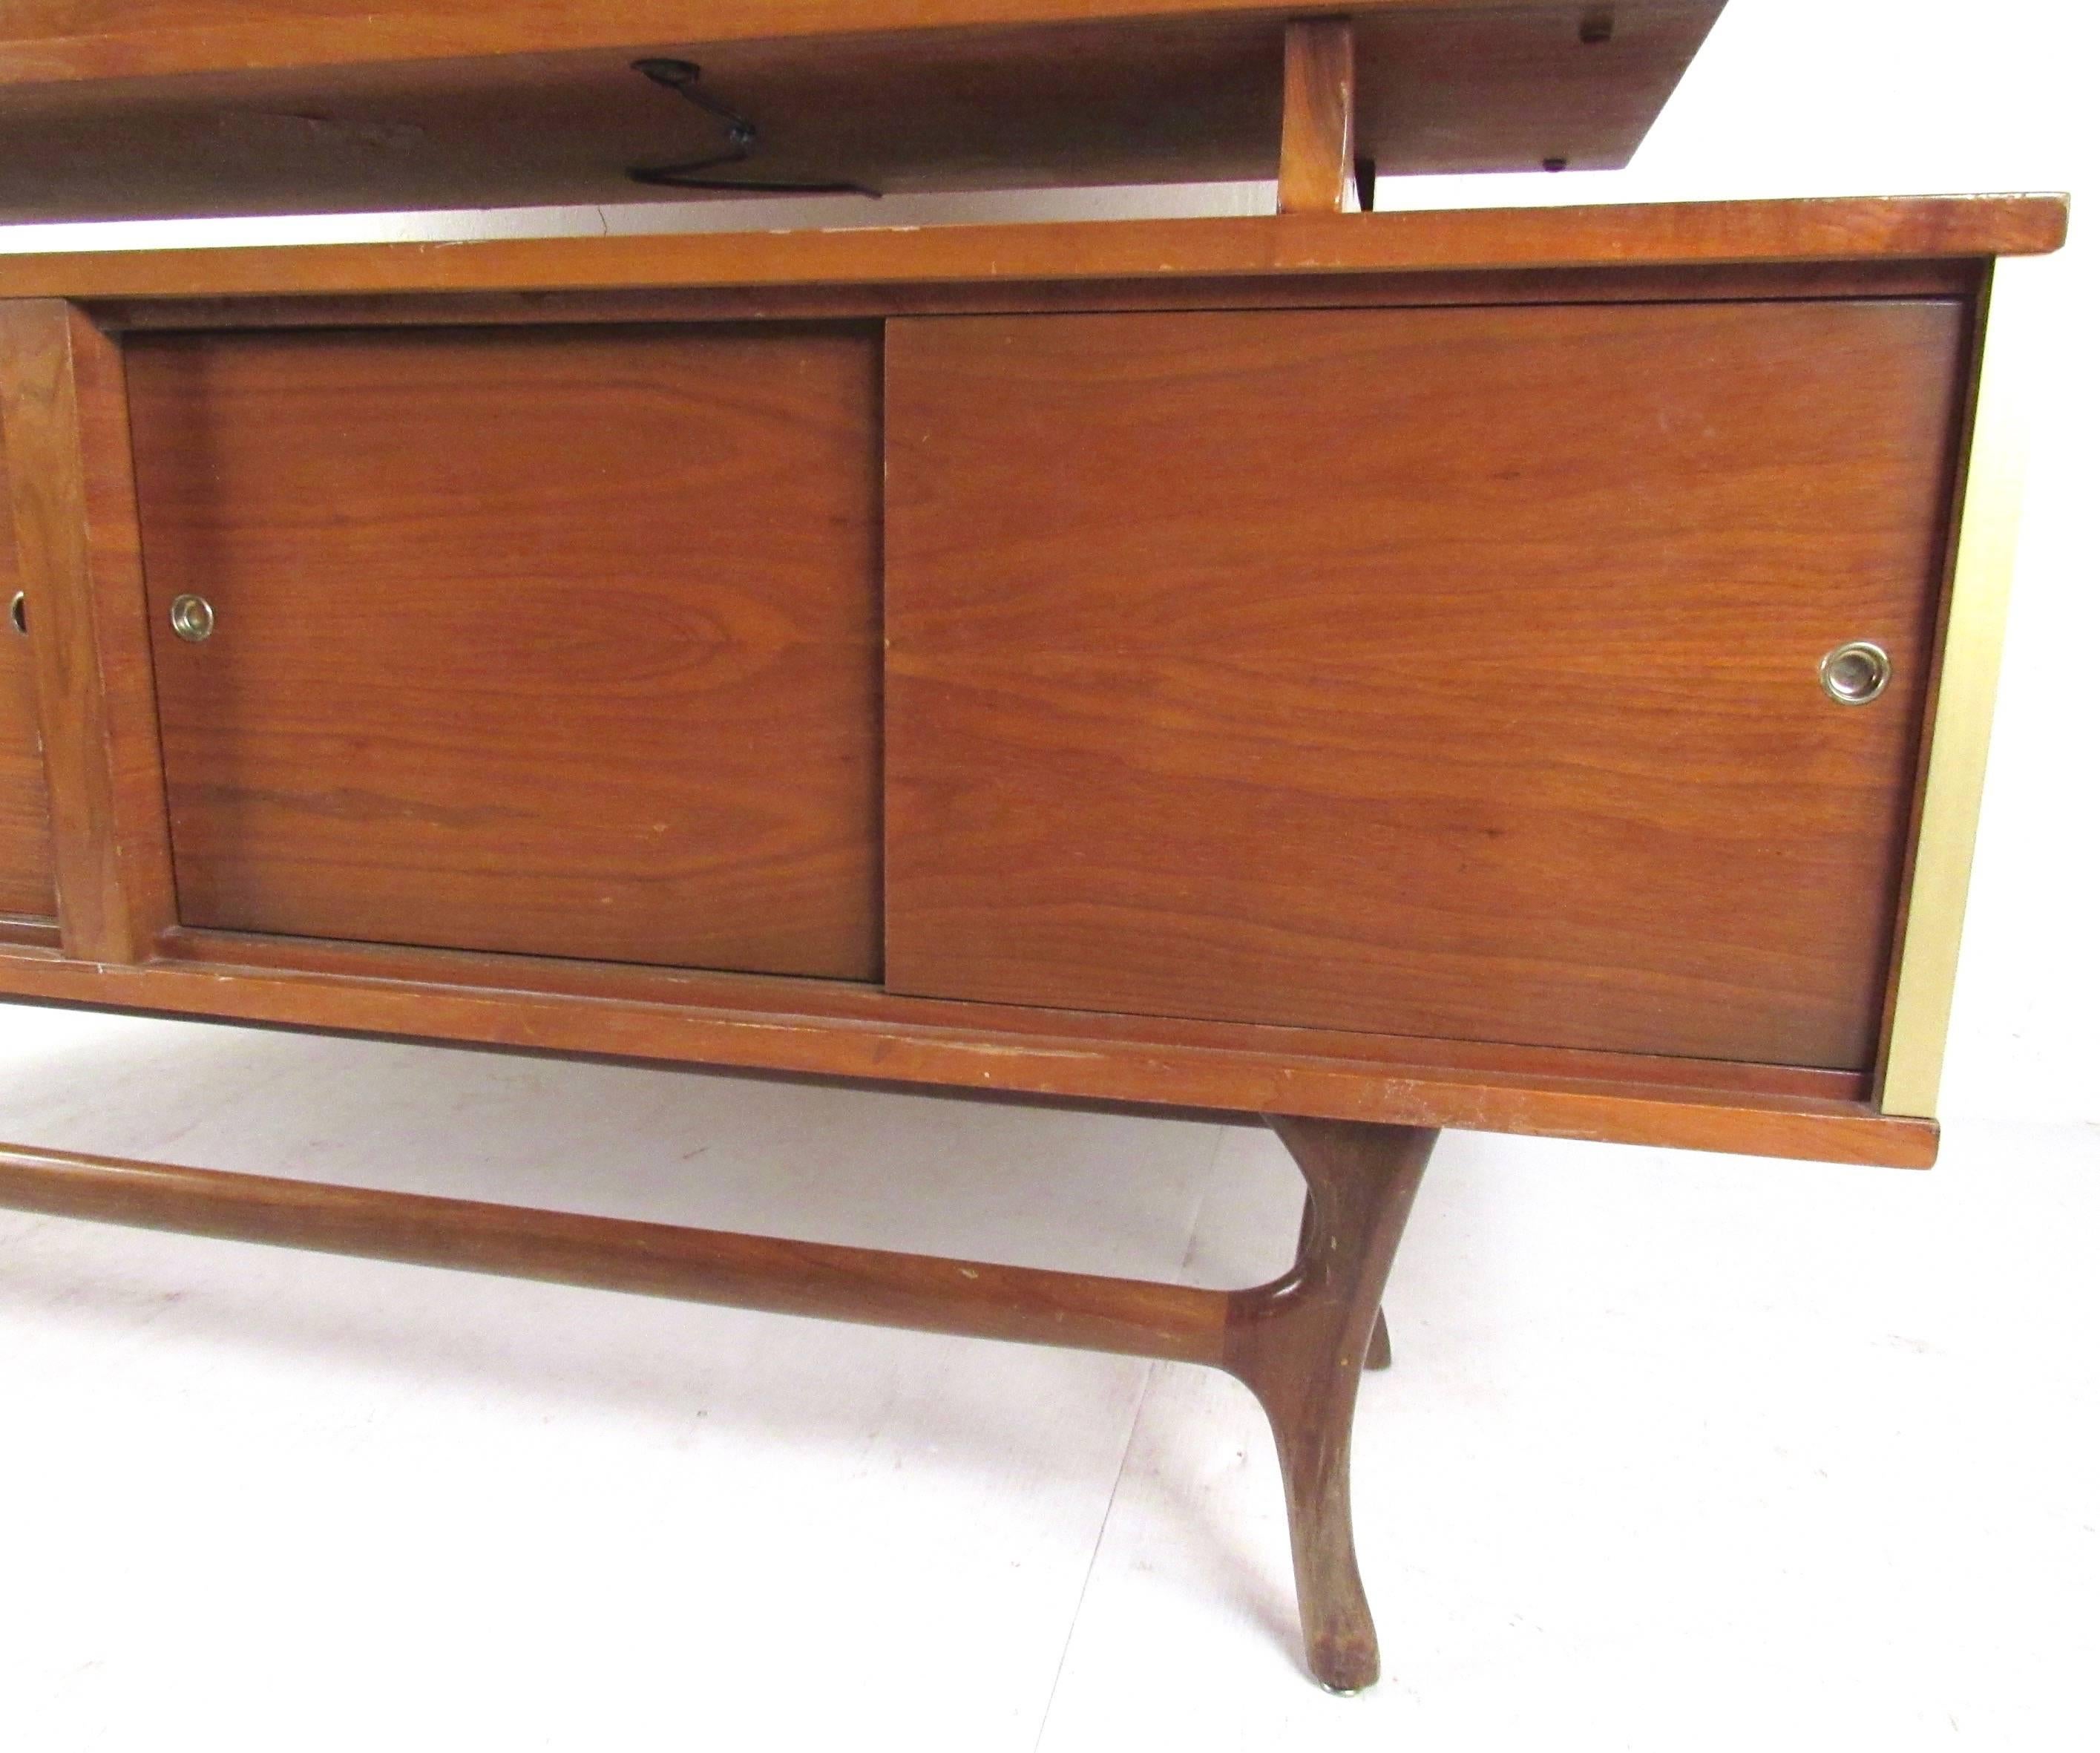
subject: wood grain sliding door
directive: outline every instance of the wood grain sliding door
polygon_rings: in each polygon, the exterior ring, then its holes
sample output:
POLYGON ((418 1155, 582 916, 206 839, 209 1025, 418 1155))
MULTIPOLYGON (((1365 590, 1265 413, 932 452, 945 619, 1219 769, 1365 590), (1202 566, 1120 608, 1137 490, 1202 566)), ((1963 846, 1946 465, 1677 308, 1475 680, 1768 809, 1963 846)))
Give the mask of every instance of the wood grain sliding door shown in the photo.
POLYGON ((56 910, 46 782, 39 732, 34 669, 28 634, 27 605, 16 606, 19 583, 4 432, 0 433, 0 913, 51 918, 56 910))
POLYGON ((1966 316, 1959 302, 1916 299, 931 319, 891 325, 888 380, 888 981, 909 992, 1072 1007, 1838 1067, 1867 1066, 1875 1049, 1927 678, 1966 316), (1838 704, 1818 680, 1824 654, 1857 639, 1886 650, 1893 679, 1871 704, 1838 704))
POLYGON ((862 978, 878 974, 879 332, 871 325, 385 329, 135 336, 127 364, 179 895, 185 924, 280 934, 862 978), (201 643, 176 637, 169 611, 183 593, 209 599, 214 625, 201 643))

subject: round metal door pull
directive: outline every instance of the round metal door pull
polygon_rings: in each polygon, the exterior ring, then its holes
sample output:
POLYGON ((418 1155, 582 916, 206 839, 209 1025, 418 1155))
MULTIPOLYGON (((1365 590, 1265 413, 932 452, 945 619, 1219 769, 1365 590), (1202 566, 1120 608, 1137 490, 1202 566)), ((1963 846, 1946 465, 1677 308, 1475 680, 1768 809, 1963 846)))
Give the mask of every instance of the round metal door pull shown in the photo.
POLYGON ((9 607, 8 618, 16 634, 27 635, 26 593, 18 589, 13 595, 9 607))
POLYGON ((1820 684, 1829 698, 1842 705, 1864 705, 1879 697, 1891 679, 1892 666, 1886 651, 1872 642, 1854 641, 1838 646, 1824 656, 1820 667, 1820 684))
POLYGON ((170 604, 170 618, 174 632, 181 638, 192 642, 203 642, 211 636, 215 622, 214 612, 207 600, 192 593, 178 595, 170 604))

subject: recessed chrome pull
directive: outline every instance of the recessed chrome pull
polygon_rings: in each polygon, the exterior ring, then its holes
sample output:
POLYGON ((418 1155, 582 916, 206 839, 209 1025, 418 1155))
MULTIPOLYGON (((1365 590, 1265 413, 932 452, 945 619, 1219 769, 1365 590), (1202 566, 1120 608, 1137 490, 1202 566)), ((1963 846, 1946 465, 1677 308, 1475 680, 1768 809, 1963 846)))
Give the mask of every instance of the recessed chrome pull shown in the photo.
POLYGON ((171 627, 179 637, 189 642, 202 642, 210 638, 215 624, 214 612, 207 600, 192 593, 178 595, 170 604, 170 616, 171 627))
POLYGON ((8 613, 9 622, 17 634, 27 635, 26 592, 18 590, 12 594, 8 613))
POLYGON ((1889 683, 1893 671, 1890 660, 1884 649, 1870 641, 1854 641, 1836 647, 1820 661, 1820 677, 1824 691, 1833 701, 1844 705, 1864 705, 1879 697, 1889 683))

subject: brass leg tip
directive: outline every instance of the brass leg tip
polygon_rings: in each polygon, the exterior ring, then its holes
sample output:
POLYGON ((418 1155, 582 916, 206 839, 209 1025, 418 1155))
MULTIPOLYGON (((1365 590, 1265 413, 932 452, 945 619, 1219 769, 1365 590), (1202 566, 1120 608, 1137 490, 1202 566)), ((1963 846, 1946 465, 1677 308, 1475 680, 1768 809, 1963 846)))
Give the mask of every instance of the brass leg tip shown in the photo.
POLYGON ((1308 1661, 1312 1676, 1324 1692, 1337 1697, 1353 1697, 1371 1688, 1381 1676, 1379 1656, 1374 1645, 1368 1649, 1360 1647, 1338 1652, 1324 1653, 1317 1661, 1308 1661))

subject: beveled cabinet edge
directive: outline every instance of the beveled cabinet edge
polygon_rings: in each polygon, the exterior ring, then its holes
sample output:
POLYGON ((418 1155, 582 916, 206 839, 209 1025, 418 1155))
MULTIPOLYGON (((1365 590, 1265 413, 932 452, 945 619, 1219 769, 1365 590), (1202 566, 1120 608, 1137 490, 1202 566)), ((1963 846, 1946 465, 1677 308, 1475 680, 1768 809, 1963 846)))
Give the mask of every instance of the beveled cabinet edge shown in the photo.
POLYGON ((559 291, 1039 282, 1211 276, 1251 278, 1422 271, 1941 259, 2049 253, 2061 245, 2068 219, 2066 196, 2015 194, 1818 199, 1061 222, 332 245, 251 246, 0 254, 0 298, 56 297, 80 300, 338 294, 559 291))
POLYGON ((1999 266, 1988 291, 1966 471, 1956 529, 1952 581, 1935 704, 1926 743, 1927 760, 1878 1105, 1892 1117, 1936 1117, 2017 548, 2027 439, 2027 348, 2032 338, 2022 276, 1999 266))
POLYGON ((85 305, 102 328, 116 333, 285 329, 866 320, 923 316, 1274 309, 1315 309, 1654 302, 1660 282, 1671 302, 1788 299, 1974 298, 1988 271, 1989 258, 1463 270, 1385 270, 1343 275, 1163 276, 1054 282, 960 281, 561 291, 268 294, 93 299, 85 305))

